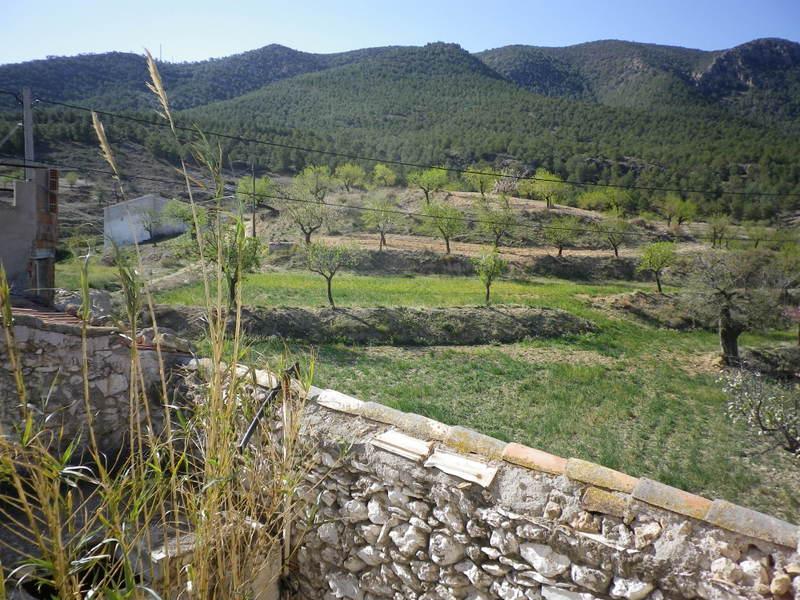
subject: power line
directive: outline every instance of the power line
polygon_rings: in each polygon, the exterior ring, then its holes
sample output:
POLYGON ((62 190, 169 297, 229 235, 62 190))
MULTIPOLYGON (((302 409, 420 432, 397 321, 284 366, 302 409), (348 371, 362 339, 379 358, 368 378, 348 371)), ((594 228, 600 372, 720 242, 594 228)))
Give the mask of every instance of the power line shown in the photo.
MULTIPOLYGON (((279 200, 289 202, 324 206, 336 209, 354 210, 362 212, 382 212, 410 217, 433 220, 441 219, 453 221, 462 221, 469 224, 506 225, 502 222, 463 216, 436 216, 421 212, 378 208, 363 206, 349 206, 323 201, 304 199, 283 195, 236 191, 237 194, 251 198, 279 200)), ((40 168, 55 168, 68 170, 89 172, 108 175, 118 179, 129 181, 138 180, 161 183, 175 187, 185 188, 185 182, 172 179, 157 178, 134 175, 117 175, 114 171, 88 167, 69 166, 57 164, 31 163, 22 162, 16 163, 0 161, 0 166, 40 168)), ((586 228, 524 223, 516 223, 513 228, 521 227, 535 231, 571 231, 576 233, 601 234, 616 234, 626 236, 653 239, 668 239, 672 241, 681 239, 673 234, 662 234, 646 232, 619 231, 586 228)), ((743 236, 729 237, 725 240, 736 241, 756 241, 751 238, 743 236)), ((757 240, 764 243, 782 243, 787 240, 764 238, 757 240)), ((692 239, 713 240, 712 236, 692 235, 692 239)))
MULTIPOLYGON (((505 176, 492 172, 443 166, 364 156, 356 154, 299 146, 257 138, 253 138, 213 131, 203 130, 204 134, 230 140, 310 153, 323 154, 353 160, 388 164, 419 169, 432 169, 461 174, 466 174, 547 182, 578 187, 594 187, 627 190, 637 190, 653 192, 672 192, 682 194, 696 193, 709 196, 730 195, 744 197, 800 197, 800 193, 756 192, 709 190, 686 188, 676 188, 657 186, 627 185, 595 182, 586 182, 529 176, 505 176)), ((134 122, 144 125, 163 129, 170 127, 169 123, 156 121, 104 110, 96 110, 85 106, 36 97, 35 101, 86 112, 94 112, 100 115, 134 122)), ((197 135, 199 130, 191 127, 175 125, 175 129, 197 135)), ((0 90, 5 93, 13 95, 15 93, 6 90, 0 90)))

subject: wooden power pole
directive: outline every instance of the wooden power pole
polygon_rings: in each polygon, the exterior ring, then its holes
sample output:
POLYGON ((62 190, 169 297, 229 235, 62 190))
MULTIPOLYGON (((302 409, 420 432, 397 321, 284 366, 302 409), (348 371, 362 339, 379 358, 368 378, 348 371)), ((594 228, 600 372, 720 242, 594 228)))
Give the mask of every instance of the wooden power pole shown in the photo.
POLYGON ((24 87, 22 91, 23 107, 23 123, 24 145, 24 157, 26 165, 25 172, 25 176, 27 180, 32 180, 33 176, 33 169, 29 165, 35 161, 32 103, 32 96, 30 87, 24 87))

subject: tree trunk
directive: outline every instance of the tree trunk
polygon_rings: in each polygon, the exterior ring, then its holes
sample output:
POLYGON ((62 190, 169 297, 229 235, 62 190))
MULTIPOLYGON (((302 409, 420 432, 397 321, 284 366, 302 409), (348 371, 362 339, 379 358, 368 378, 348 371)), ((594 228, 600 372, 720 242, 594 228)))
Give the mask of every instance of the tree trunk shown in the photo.
POLYGON ((235 307, 236 295, 237 279, 231 277, 228 281, 228 294, 229 292, 228 302, 229 308, 232 309, 235 307))
POLYGON ((723 307, 720 311, 719 322, 718 326, 723 363, 729 366, 739 366, 738 338, 740 334, 740 328, 734 324, 728 307, 723 307))
POLYGON ((311 243, 311 238, 312 232, 310 231, 304 231, 305 243, 308 247, 311 243))
POLYGON ((490 288, 491 284, 487 283, 486 285, 485 302, 487 306, 490 304, 490 288))
POLYGON ((619 258, 618 247, 617 245, 613 245, 613 247, 615 258, 619 258))
POLYGON ((503 234, 502 233, 500 234, 495 236, 494 247, 495 249, 499 248, 499 245, 503 234))
POLYGON ((563 252, 563 248, 564 247, 560 246, 558 248, 558 257, 561 257, 563 252))
POLYGON ((451 252, 450 243, 449 237, 445 237, 446 250, 446 254, 448 254, 448 256, 451 252))
POLYGON ((425 197, 426 206, 430 204, 429 191, 424 189, 423 190, 425 197))
POLYGON ((659 294, 663 294, 662 286, 660 278, 660 272, 656 271, 655 274, 657 285, 657 289, 659 294))
POLYGON ((379 251, 382 251, 385 246, 387 245, 386 242, 385 235, 383 231, 380 231, 380 236, 379 251))
POLYGON ((336 309, 333 298, 332 293, 332 277, 330 278, 326 278, 327 286, 327 295, 330 306, 335 310, 336 309))

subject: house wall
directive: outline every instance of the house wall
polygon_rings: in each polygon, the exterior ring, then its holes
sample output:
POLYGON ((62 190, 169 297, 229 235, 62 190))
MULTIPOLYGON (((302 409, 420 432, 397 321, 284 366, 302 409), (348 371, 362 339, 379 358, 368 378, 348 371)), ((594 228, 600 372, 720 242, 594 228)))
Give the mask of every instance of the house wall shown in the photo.
MULTIPOLYGON (((118 245, 123 246, 148 241, 152 238, 144 226, 147 213, 152 212, 161 213, 169 200, 153 194, 104 207, 104 233, 105 245, 109 246, 112 241, 118 245)), ((155 237, 180 234, 187 230, 186 225, 179 222, 166 221, 158 224, 154 231, 155 237)))
POLYGON ((34 169, 32 181, 14 181, 14 201, 0 202, 0 260, 3 265, 13 293, 18 294, 26 294, 31 291, 32 257, 37 250, 44 256, 55 246, 55 241, 50 243, 52 223, 39 224, 39 216, 44 210, 48 191, 48 171, 44 169, 34 169), (48 238, 37 243, 37 234, 41 234, 48 238))

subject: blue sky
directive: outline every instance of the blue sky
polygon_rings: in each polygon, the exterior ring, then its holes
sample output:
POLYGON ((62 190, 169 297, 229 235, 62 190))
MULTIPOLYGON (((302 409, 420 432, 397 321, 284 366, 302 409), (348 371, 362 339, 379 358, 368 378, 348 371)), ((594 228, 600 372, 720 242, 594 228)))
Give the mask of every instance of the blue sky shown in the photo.
POLYGON ((311 52, 332 52, 388 44, 417 45, 432 41, 456 42, 472 52, 513 43, 558 46, 611 38, 711 49, 726 48, 759 37, 780 37, 800 41, 800 0, 426 0, 342 0, 336 1, 214 0, 0 0, 5 25, 0 44, 0 64, 57 55, 115 50, 141 52, 145 46, 157 54, 161 45, 164 60, 196 60, 227 55, 275 43, 311 52))

